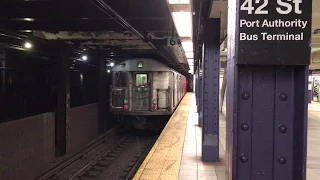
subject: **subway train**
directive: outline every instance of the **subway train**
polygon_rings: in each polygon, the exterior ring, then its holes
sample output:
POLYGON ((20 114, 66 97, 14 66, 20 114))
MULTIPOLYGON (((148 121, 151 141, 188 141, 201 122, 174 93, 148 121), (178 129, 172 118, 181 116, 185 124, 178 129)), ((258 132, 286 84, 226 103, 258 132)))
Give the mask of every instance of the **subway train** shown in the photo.
POLYGON ((186 77, 160 62, 153 59, 128 59, 116 65, 111 69, 112 81, 110 88, 110 112, 117 117, 119 122, 130 128, 139 129, 157 129, 157 128, 165 125, 166 121, 173 113, 186 92, 188 83, 186 77))

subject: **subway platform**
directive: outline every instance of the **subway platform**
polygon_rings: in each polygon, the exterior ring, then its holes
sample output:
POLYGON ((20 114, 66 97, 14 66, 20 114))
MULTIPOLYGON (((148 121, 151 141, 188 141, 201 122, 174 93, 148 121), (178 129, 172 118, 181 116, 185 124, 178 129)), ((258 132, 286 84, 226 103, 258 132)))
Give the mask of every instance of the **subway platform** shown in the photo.
MULTIPOLYGON (((224 115, 220 114, 219 136, 220 140, 220 162, 210 163, 201 161, 201 152, 202 134, 201 129, 198 125, 198 117, 195 97, 193 93, 187 93, 171 118, 146 158, 135 175, 134 179, 137 180, 193 180, 225 180, 225 161, 226 139, 226 120, 224 115)), ((320 180, 320 103, 310 103, 309 108, 308 135, 307 173, 307 180, 320 180)))

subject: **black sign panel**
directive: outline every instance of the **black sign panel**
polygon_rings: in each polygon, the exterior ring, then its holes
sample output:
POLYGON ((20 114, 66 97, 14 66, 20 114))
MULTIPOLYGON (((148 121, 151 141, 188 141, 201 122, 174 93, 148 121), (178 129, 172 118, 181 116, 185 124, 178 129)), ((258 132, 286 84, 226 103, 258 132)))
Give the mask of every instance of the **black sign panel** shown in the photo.
POLYGON ((239 0, 238 10, 239 14, 238 23, 238 56, 237 64, 253 64, 276 65, 305 65, 310 64, 311 38, 312 0, 239 0))

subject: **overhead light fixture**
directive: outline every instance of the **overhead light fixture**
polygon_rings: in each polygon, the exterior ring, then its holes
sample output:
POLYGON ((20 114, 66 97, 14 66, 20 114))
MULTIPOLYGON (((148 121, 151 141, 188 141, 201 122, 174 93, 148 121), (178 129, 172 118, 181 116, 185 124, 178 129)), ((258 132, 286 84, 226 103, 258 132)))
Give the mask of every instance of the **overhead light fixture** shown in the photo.
POLYGON ((186 52, 186 54, 185 52, 186 56, 188 59, 193 58, 193 52, 186 52))
POLYGON ((190 4, 190 0, 168 0, 169 4, 190 4))
POLYGON ((189 41, 180 42, 182 43, 182 46, 185 52, 193 52, 193 42, 189 41))
POLYGON ((89 58, 85 55, 84 55, 80 58, 84 61, 85 61, 89 58))
POLYGON ((189 12, 172 12, 173 20, 177 30, 180 37, 191 37, 192 35, 192 26, 191 13, 189 12))
POLYGON ((30 42, 26 42, 24 45, 25 48, 30 49, 32 48, 32 44, 30 42))
POLYGON ((110 62, 110 66, 113 67, 114 66, 114 62, 110 62))

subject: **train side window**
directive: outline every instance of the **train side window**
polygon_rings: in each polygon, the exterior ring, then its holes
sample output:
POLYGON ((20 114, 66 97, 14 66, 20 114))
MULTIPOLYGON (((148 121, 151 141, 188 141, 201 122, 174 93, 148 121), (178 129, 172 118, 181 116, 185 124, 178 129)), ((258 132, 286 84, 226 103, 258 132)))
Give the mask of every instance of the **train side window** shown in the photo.
POLYGON ((148 78, 147 74, 136 74, 136 86, 147 86, 148 78))
POLYGON ((113 82, 114 82, 113 86, 116 87, 127 87, 127 73, 123 72, 115 72, 113 75, 113 82))

